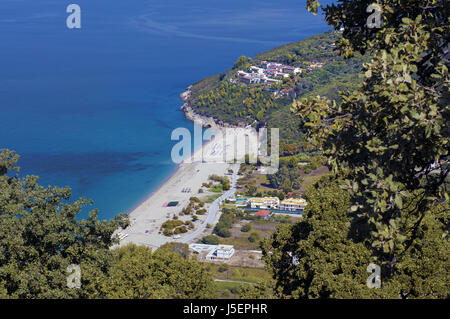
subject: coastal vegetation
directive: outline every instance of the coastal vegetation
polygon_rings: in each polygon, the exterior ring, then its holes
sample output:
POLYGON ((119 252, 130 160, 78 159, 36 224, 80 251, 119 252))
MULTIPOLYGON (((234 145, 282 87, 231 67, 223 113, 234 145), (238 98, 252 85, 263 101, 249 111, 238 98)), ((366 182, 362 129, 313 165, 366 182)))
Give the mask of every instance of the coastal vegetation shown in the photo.
POLYGON ((171 298, 175 299, 186 298, 197 299, 206 298, 210 298, 215 295, 215 288, 212 276, 207 270, 206 267, 194 259, 185 258, 179 253, 173 250, 169 247, 152 252, 151 248, 133 245, 121 247, 113 251, 113 265, 109 271, 108 277, 104 287, 105 298, 124 299, 158 299, 171 298))
MULTIPOLYGON (((238 180, 238 193, 243 196, 256 197, 270 196, 277 197, 281 200, 285 199, 290 192, 298 193, 302 192, 321 176, 328 173, 328 169, 324 166, 325 162, 325 158, 320 155, 308 155, 302 152, 293 155, 283 156, 279 158, 279 170, 274 174, 265 175, 258 172, 261 167, 257 164, 242 163, 239 172, 241 176, 238 180)), ((292 152, 296 152, 296 148, 292 148, 292 152)))
MULTIPOLYGON (((266 270, 201 263, 190 257, 186 246, 175 244, 165 245, 154 252, 148 247, 131 245, 110 249, 119 241, 114 231, 129 224, 128 217, 120 215, 110 221, 98 221, 96 209, 91 211, 88 219, 80 220, 76 217, 91 201, 80 199, 70 203, 70 188, 41 187, 36 176, 20 177, 16 153, 4 149, 0 155, 0 298, 211 298, 215 296, 251 298, 449 298, 449 270, 450 265, 448 173, 449 129, 449 23, 443 2, 435 1, 388 1, 381 3, 384 12, 382 28, 370 31, 366 25, 366 9, 369 1, 341 1, 324 9, 326 20, 337 30, 271 50, 251 58, 241 56, 230 70, 195 84, 188 102, 196 113, 210 116, 231 124, 248 124, 280 128, 282 132, 280 171, 270 176, 255 177, 256 164, 243 163, 239 171, 246 177, 239 181, 240 191, 246 196, 273 195, 282 199, 292 191, 303 189, 308 203, 301 219, 274 215, 270 220, 257 219, 250 211, 222 206, 222 214, 212 233, 201 240, 208 244, 231 244, 238 248, 252 250, 261 249, 266 270), (266 60, 306 68, 313 63, 322 63, 323 67, 291 76, 272 86, 237 83, 235 73, 266 60), (79 265, 81 269, 81 289, 69 289, 66 282, 68 265, 79 265), (371 289, 367 286, 367 266, 377 264, 381 272, 381 288, 371 289), (273 92, 282 89, 290 89, 294 94, 274 97, 273 92), (323 176, 311 178, 308 174, 323 169, 323 176)), ((161 229, 166 236, 186 232, 194 223, 178 219, 190 214, 195 221, 204 209, 204 203, 211 202, 230 186, 228 178, 213 175, 203 187, 219 193, 202 200, 193 196, 181 215, 165 222, 161 229)), ((318 1, 307 0, 308 8, 317 14, 318 1)))
POLYGON ((261 268, 250 267, 228 266, 224 264, 206 263, 206 267, 215 279, 215 282, 218 295, 221 298, 239 298, 243 291, 246 291, 246 287, 256 285, 262 282, 270 281, 270 274, 261 268))
POLYGON ((219 121, 235 125, 251 124, 257 127, 261 125, 280 128, 280 133, 283 143, 292 144, 296 147, 301 147, 303 139, 298 130, 300 122, 298 118, 289 115, 292 102, 294 97, 321 95, 339 99, 338 91, 354 89, 360 81, 358 75, 366 58, 359 55, 349 60, 346 60, 333 51, 334 43, 339 38, 335 32, 328 32, 302 41, 282 46, 258 55, 254 58, 240 57, 231 69, 221 74, 200 81, 193 85, 188 103, 197 114, 213 117, 219 121), (324 63, 324 67, 287 79, 283 79, 283 83, 269 87, 257 84, 251 86, 236 82, 236 71, 245 70, 252 65, 259 65, 263 60, 278 62, 294 66, 305 68, 313 62, 318 63, 324 63), (275 98, 273 92, 282 89, 292 90, 295 94, 275 98))
POLYGON ((216 182, 219 184, 213 185, 212 190, 214 192, 220 192, 229 190, 231 187, 230 181, 228 177, 227 176, 223 176, 223 177, 214 174, 210 176, 209 175, 209 180, 214 181, 212 182, 216 182))
MULTIPOLYGON (((380 5, 384 14, 381 29, 368 29, 366 10, 369 1, 340 2, 336 5, 324 7, 326 20, 337 30, 301 42, 276 48, 253 58, 241 57, 231 70, 193 85, 190 105, 194 111, 236 125, 251 124, 255 126, 280 127, 282 142, 298 147, 282 145, 282 155, 287 158, 279 173, 267 178, 269 186, 286 191, 293 189, 292 179, 297 180, 298 165, 306 175, 326 164, 330 175, 310 184, 306 193, 308 204, 303 220, 293 225, 283 225, 262 244, 264 259, 275 281, 271 284, 245 288, 244 295, 253 297, 274 295, 285 298, 374 298, 447 298, 450 293, 448 284, 449 254, 448 160, 449 86, 448 64, 449 25, 443 2, 433 1, 432 7, 425 1, 384 2, 380 5), (323 67, 286 78, 277 85, 269 87, 253 83, 239 83, 233 75, 238 69, 260 64, 264 59, 303 68, 310 63, 323 63, 323 67), (367 266, 373 262, 381 268, 382 289, 367 289, 367 266), (295 93, 271 99, 272 92, 284 88, 295 93), (246 101, 251 95, 258 105, 246 101), (291 109, 297 116, 289 116, 291 109)), ((263 195, 263 183, 253 182, 242 179, 238 182, 247 196, 263 195)), ((241 166, 240 172, 248 176, 255 176, 254 168, 241 166)), ((310 10, 316 13, 319 6, 316 0, 307 1, 310 10)))
POLYGON ((210 204, 211 203, 212 203, 223 194, 221 193, 218 194, 210 195, 206 197, 205 202, 206 203, 210 204))
MULTIPOLYGON (((279 228, 274 235, 263 243, 264 258, 276 281, 272 290, 280 297, 297 298, 446 298, 450 295, 448 271, 450 265, 448 173, 449 115, 448 37, 449 33, 448 15, 443 14, 444 2, 434 1, 431 7, 424 1, 382 2, 383 21, 380 29, 367 30, 365 9, 370 2, 364 1, 355 2, 362 9, 355 11, 354 2, 343 2, 324 8, 326 19, 335 29, 344 28, 343 35, 336 44, 338 50, 346 58, 358 53, 372 56, 371 61, 363 65, 364 81, 354 90, 340 93, 340 99, 321 96, 297 98, 291 108, 301 121, 301 128, 310 147, 321 150, 333 174, 312 186, 306 194, 308 202, 304 220, 295 225, 279 228), (380 267, 381 289, 368 289, 366 268, 373 263, 380 267)), ((318 2, 313 0, 307 2, 310 10, 317 11, 318 2)), ((264 295, 264 289, 256 292, 264 295)))
POLYGON ((208 235, 202 238, 202 243, 205 244, 214 245, 218 245, 220 242, 219 238, 217 236, 213 235, 208 235))
POLYGON ((176 219, 169 220, 163 223, 161 227, 162 231, 165 236, 170 236, 178 234, 186 233, 188 230, 187 226, 190 229, 194 228, 191 222, 187 221, 184 222, 176 218, 176 219))
POLYGON ((245 251, 250 250, 260 250, 260 239, 268 238, 273 234, 278 225, 287 224, 293 224, 298 218, 283 215, 273 214, 269 219, 265 219, 259 216, 254 215, 255 211, 238 208, 230 204, 230 207, 222 206, 222 214, 218 222, 213 230, 213 234, 203 237, 202 243, 208 243, 232 245, 237 249, 245 251))
POLYGON ((216 225, 213 231, 213 232, 219 236, 224 238, 231 237, 232 233, 231 232, 231 228, 236 218, 235 215, 235 211, 232 209, 223 208, 222 211, 219 221, 216 225))
POLYGON ((186 253, 186 247, 181 247, 177 244, 163 246, 155 252, 146 247, 132 245, 111 249, 119 240, 113 234, 119 227, 124 228, 129 224, 128 217, 119 214, 112 221, 98 221, 96 209, 91 211, 88 219, 79 219, 78 215, 84 207, 93 203, 85 199, 81 199, 71 202, 71 188, 45 187, 38 184, 38 177, 32 176, 20 177, 18 163, 19 156, 14 152, 2 149, 0 156, 0 298, 42 299, 59 298, 209 298, 215 294, 215 286, 211 275, 202 264, 190 258, 186 253), (80 267, 80 285, 78 289, 72 289, 67 286, 69 264, 80 267))
MULTIPOLYGON (((423 221, 420 229, 423 240, 415 243, 411 249, 405 251, 404 255, 398 257, 396 264, 400 266, 392 277, 382 277, 383 283, 382 289, 368 289, 366 283, 368 275, 366 269, 373 259, 372 245, 360 239, 362 230, 367 226, 360 224, 357 230, 349 226, 353 218, 347 214, 350 203, 350 195, 339 187, 339 183, 325 178, 305 192, 308 204, 304 214, 305 218, 297 224, 279 227, 271 238, 264 240, 263 247, 264 259, 276 280, 275 291, 281 291, 281 295, 298 298, 398 298, 400 293, 408 291, 409 297, 448 297, 448 281, 445 277, 449 262, 448 252, 449 244, 442 236, 442 229, 448 225, 448 212, 446 217, 445 208, 441 205, 434 207, 423 221), (313 268, 314 272, 307 275, 305 270, 313 268), (433 295, 429 295, 432 290, 433 295), (324 280, 327 284, 323 285, 324 280)), ((404 209, 404 220, 410 228, 415 223, 414 219, 406 215, 409 209, 404 209)))

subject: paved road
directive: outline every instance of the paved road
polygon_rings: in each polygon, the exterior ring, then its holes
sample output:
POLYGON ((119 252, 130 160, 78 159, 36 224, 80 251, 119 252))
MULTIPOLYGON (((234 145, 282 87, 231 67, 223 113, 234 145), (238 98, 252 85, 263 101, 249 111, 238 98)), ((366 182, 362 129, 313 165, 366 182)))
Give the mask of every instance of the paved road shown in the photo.
POLYGON ((233 165, 233 174, 231 180, 231 188, 221 196, 212 203, 209 209, 207 218, 203 224, 202 224, 196 229, 191 233, 176 241, 184 243, 189 243, 202 233, 206 228, 207 224, 213 224, 220 209, 220 204, 225 200, 229 198, 233 197, 236 191, 237 177, 239 166, 233 165))

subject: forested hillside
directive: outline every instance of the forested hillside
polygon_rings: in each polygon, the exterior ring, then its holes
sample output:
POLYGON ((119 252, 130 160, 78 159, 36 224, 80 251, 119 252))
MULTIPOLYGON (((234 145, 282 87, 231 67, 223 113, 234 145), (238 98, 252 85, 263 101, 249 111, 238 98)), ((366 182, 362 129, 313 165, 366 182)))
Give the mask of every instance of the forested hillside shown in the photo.
POLYGON ((291 114, 290 108, 294 98, 320 95, 339 100, 338 91, 343 90, 353 90, 360 81, 358 74, 361 70, 362 64, 368 58, 359 56, 346 60, 335 52, 334 43, 339 36, 334 32, 326 32, 326 33, 311 37, 302 41, 281 46, 260 54, 252 58, 240 57, 231 69, 223 73, 202 80, 193 85, 191 95, 188 101, 190 105, 197 114, 209 116, 226 123, 237 125, 248 124, 280 128, 281 139, 287 143, 301 143, 302 138, 298 131, 299 119, 291 114), (303 72, 296 75, 292 74, 289 78, 282 79, 281 83, 269 86, 262 84, 253 84, 247 85, 236 80, 236 74, 238 70, 246 70, 251 66, 260 65, 263 61, 276 62, 295 67, 301 68, 303 72), (310 65, 317 63, 323 64, 323 67, 306 71, 310 65), (280 96, 275 96, 274 92, 283 90, 290 93, 280 96))

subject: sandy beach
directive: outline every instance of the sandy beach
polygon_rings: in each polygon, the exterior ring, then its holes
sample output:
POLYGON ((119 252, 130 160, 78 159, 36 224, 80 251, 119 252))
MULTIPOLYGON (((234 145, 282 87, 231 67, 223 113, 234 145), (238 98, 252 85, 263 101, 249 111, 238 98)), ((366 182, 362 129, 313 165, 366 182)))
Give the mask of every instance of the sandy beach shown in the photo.
MULTIPOLYGON (((216 128, 222 131, 213 140, 206 143, 193 154, 192 158, 186 160, 179 165, 175 173, 150 196, 129 214, 131 224, 127 229, 119 231, 121 239, 120 246, 125 245, 131 242, 140 245, 157 248, 166 243, 174 241, 189 242, 202 237, 198 230, 205 228, 206 224, 217 221, 218 216, 210 216, 209 211, 216 213, 221 198, 213 203, 204 205, 209 213, 199 216, 199 220, 194 223, 195 229, 181 235, 179 239, 175 240, 171 237, 167 237, 159 233, 162 224, 180 213, 183 208, 187 206, 191 197, 195 196, 204 199, 208 194, 198 193, 203 183, 208 181, 209 176, 213 174, 225 176, 231 167, 236 174, 240 164, 225 163, 224 159, 234 156, 237 160, 242 160, 246 153, 246 149, 236 145, 236 137, 246 133, 255 139, 254 130, 242 128, 228 128, 225 134, 223 128, 216 128), (167 203, 177 201, 178 205, 174 207, 166 207, 167 203), (188 188, 191 192, 182 192, 188 188)), ((192 219, 192 216, 180 216, 179 219, 183 221, 192 219)), ((230 179, 236 180, 236 176, 229 176, 230 179)))

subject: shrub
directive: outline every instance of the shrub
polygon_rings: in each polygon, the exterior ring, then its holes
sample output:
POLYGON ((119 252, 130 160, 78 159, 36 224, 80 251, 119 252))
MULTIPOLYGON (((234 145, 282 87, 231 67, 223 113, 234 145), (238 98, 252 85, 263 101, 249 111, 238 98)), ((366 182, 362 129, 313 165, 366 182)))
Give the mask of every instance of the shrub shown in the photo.
POLYGON ((219 238, 217 236, 213 235, 210 235, 203 237, 202 242, 204 244, 214 245, 218 245, 220 242, 219 238))
POLYGON ((239 294, 241 288, 239 287, 232 287, 230 290, 231 293, 235 294, 239 294))
POLYGON ((198 206, 195 206, 195 210, 196 208, 197 210, 203 208, 205 204, 202 202, 201 202, 196 205, 198 206))
POLYGON ((181 226, 181 227, 176 228, 173 233, 176 234, 186 233, 188 231, 186 227, 185 226, 181 226))
POLYGON ((232 237, 231 236, 232 234, 230 230, 226 228, 222 227, 216 227, 215 229, 215 233, 221 237, 226 238, 232 237))
POLYGON ((236 218, 234 214, 235 210, 223 208, 223 213, 220 218, 219 221, 214 229, 214 233, 215 233, 221 237, 231 237, 231 230, 230 230, 236 218))
POLYGON ((179 220, 169 220, 165 222, 162 225, 161 229, 164 230, 171 230, 176 227, 183 225, 183 222, 179 220))
POLYGON ((248 239, 251 243, 255 242, 259 240, 259 236, 258 233, 254 232, 252 232, 248 238, 248 239))
POLYGON ((199 203, 202 201, 197 197, 191 197, 190 200, 190 202, 195 202, 199 203))
POLYGON ((251 226, 248 222, 247 224, 244 224, 241 229, 242 232, 249 232, 251 230, 251 226))
POLYGON ((217 184, 215 185, 211 188, 208 190, 211 192, 219 193, 223 192, 223 188, 222 184, 217 184))
POLYGON ((218 269, 218 271, 222 273, 228 271, 229 267, 228 264, 224 264, 226 263, 222 264, 221 264, 218 269))
POLYGON ((169 237, 173 235, 174 234, 172 230, 164 229, 163 232, 164 235, 169 237))

